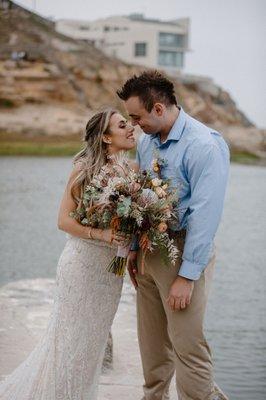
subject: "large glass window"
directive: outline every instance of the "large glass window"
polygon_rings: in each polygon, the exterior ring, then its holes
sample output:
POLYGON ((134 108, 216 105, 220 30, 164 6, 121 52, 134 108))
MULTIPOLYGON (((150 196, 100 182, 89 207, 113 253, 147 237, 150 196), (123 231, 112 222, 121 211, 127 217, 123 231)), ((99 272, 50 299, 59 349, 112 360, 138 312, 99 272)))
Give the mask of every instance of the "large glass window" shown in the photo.
POLYGON ((82 25, 78 28, 81 30, 85 31, 86 30, 90 30, 90 27, 88 26, 82 25))
POLYGON ((169 51, 159 51, 159 65, 163 66, 176 67, 182 67, 183 65, 183 53, 179 52, 169 51))
POLYGON ((143 42, 137 42, 139 43, 135 43, 135 56, 146 56, 147 52, 147 43, 143 42))
POLYGON ((159 35, 159 43, 160 47, 184 47, 184 35, 180 34, 170 33, 160 32, 159 35))

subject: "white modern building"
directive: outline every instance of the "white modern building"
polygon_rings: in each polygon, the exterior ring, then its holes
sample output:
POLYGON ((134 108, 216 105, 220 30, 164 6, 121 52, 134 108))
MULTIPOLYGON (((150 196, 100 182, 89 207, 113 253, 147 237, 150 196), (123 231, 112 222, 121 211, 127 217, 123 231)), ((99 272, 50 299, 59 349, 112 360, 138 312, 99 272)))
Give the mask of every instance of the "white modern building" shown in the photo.
POLYGON ((189 18, 164 21, 145 18, 142 14, 133 14, 128 16, 115 16, 94 21, 60 20, 56 22, 56 27, 57 31, 71 37, 89 41, 108 55, 112 57, 118 58, 128 63, 143 65, 152 68, 157 68, 164 69, 169 73, 176 73, 183 69, 185 54, 189 49, 189 18))

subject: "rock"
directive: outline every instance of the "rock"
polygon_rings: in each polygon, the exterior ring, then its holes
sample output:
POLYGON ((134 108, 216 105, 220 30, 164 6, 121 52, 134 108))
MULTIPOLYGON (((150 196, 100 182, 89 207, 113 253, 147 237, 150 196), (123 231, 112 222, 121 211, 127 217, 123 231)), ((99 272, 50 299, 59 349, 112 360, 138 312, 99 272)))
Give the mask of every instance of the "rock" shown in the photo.
POLYGON ((7 137, 15 132, 21 137, 25 139, 30 137, 47 136, 47 137, 58 136, 73 136, 77 138, 81 138, 84 132, 84 128, 88 119, 90 118, 92 111, 87 109, 84 107, 78 107, 77 105, 65 104, 50 105, 40 104, 25 104, 17 109, 14 114, 13 108, 2 110, 0 121, 0 139, 1 137, 1 132, 7 137), (29 125, 29 115, 31 119, 31 121, 29 125))
POLYGON ((258 129, 253 127, 249 128, 242 127, 236 126, 222 127, 223 136, 232 150, 238 152, 245 152, 249 153, 254 154, 266 160, 266 130, 258 129))

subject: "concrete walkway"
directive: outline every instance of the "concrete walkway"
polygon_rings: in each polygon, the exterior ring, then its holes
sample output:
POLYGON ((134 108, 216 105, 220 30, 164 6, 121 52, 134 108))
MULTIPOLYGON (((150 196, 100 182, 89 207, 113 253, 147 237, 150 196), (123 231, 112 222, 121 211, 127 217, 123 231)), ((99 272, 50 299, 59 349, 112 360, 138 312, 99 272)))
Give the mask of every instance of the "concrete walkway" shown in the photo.
MULTIPOLYGON (((1 316, 0 339, 0 379, 11 372, 19 364, 25 359, 45 330, 53 302, 53 295, 54 281, 49 279, 37 279, 33 280, 27 280, 10 283, 0 289, 0 310, 1 316)), ((113 368, 108 370, 101 376, 98 400, 142 400, 142 371, 137 339, 136 327, 135 294, 134 290, 126 278, 120 305, 112 329, 114 348, 113 368)), ((178 399, 172 384, 171 391, 172 399, 178 399)))

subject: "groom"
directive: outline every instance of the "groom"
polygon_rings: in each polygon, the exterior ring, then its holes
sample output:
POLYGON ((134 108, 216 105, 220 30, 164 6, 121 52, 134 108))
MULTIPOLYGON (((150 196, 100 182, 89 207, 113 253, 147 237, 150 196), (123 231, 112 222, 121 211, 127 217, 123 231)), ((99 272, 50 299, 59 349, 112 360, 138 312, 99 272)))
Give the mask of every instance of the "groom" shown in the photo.
POLYGON ((214 382, 211 353, 203 332, 203 322, 206 306, 209 286, 211 282, 215 259, 213 241, 222 213, 229 166, 229 153, 227 145, 219 133, 211 129, 189 116, 177 103, 172 82, 157 71, 147 71, 129 79, 117 93, 124 103, 133 125, 139 125, 145 133, 139 140, 137 151, 137 159, 141 170, 150 170, 155 150, 165 162, 161 172, 162 178, 169 178, 173 187, 178 188, 179 200, 178 211, 179 221, 170 233, 180 250, 180 257, 175 266, 164 267, 157 249, 145 257, 145 274, 137 273, 137 247, 132 248, 129 257, 128 269, 133 283, 137 289, 138 336, 145 380, 143 400, 169 400, 169 385, 175 372, 178 400, 223 400, 227 398, 214 382))

